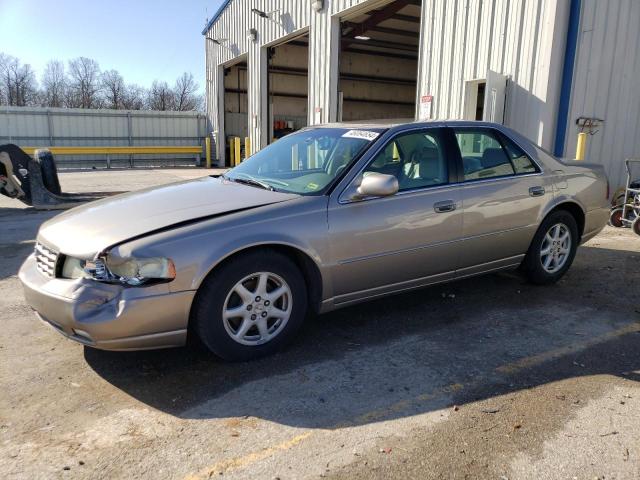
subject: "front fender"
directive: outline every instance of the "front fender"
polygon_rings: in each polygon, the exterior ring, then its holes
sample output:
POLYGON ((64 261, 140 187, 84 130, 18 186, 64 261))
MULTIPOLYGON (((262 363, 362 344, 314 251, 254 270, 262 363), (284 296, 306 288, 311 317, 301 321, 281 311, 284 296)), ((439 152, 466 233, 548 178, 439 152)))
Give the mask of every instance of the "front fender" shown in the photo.
POLYGON ((275 204, 158 233, 114 247, 119 256, 150 257, 160 256, 171 258, 176 267, 176 279, 168 284, 171 291, 197 290, 208 274, 223 261, 243 250, 266 245, 278 245, 296 249, 309 257, 317 265, 323 280, 323 291, 330 291, 330 286, 324 283, 331 276, 323 274, 323 268, 328 258, 328 231, 326 217, 327 197, 306 197, 296 201, 275 204))

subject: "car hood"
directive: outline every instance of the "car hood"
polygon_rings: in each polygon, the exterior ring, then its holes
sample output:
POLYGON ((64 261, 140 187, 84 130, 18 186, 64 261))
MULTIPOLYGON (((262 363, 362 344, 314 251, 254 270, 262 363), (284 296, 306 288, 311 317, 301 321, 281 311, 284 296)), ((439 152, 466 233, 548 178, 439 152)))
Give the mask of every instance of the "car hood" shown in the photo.
POLYGON ((82 258, 89 258, 109 247, 148 233, 216 216, 298 198, 298 195, 271 191, 230 182, 221 178, 204 177, 199 179, 156 187, 106 198, 77 207, 61 214, 43 224, 38 234, 38 241, 62 253, 82 258))

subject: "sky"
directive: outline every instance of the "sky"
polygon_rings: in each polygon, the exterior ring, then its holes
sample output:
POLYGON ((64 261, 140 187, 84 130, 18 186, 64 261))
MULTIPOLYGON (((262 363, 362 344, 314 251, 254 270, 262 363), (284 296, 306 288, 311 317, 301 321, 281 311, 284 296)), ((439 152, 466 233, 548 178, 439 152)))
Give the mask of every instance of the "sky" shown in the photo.
POLYGON ((94 58, 103 70, 116 69, 122 74, 126 82, 148 87, 154 79, 164 80, 171 84, 185 71, 191 72, 203 91, 205 78, 204 41, 201 33, 207 17, 212 17, 224 0, 0 0, 0 52, 14 56, 33 67, 39 82, 46 63, 52 59, 63 60, 66 66, 67 60, 81 56, 94 58))

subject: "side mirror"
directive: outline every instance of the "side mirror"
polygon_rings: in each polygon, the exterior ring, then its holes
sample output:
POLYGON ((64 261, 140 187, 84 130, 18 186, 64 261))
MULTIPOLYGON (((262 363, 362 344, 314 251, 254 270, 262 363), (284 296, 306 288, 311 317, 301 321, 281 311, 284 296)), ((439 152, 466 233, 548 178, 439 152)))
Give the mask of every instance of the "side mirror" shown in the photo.
POLYGON ((392 175, 377 173, 372 172, 362 178, 361 184, 357 189, 355 194, 352 196, 352 200, 360 200, 366 197, 383 197, 395 195, 399 189, 398 179, 392 175))

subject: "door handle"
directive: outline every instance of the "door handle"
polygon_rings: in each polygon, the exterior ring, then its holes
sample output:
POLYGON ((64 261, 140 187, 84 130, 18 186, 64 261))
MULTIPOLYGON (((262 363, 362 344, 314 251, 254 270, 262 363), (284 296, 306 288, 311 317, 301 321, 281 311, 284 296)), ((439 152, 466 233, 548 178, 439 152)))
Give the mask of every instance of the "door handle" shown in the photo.
POLYGON ((529 194, 532 198, 533 197, 541 196, 545 194, 545 190, 544 187, 540 186, 535 186, 530 188, 529 189, 529 194))
POLYGON ((454 201, 448 200, 447 201, 443 201, 435 203, 434 206, 434 211, 437 213, 442 213, 451 212, 455 210, 456 210, 456 204, 454 201))

